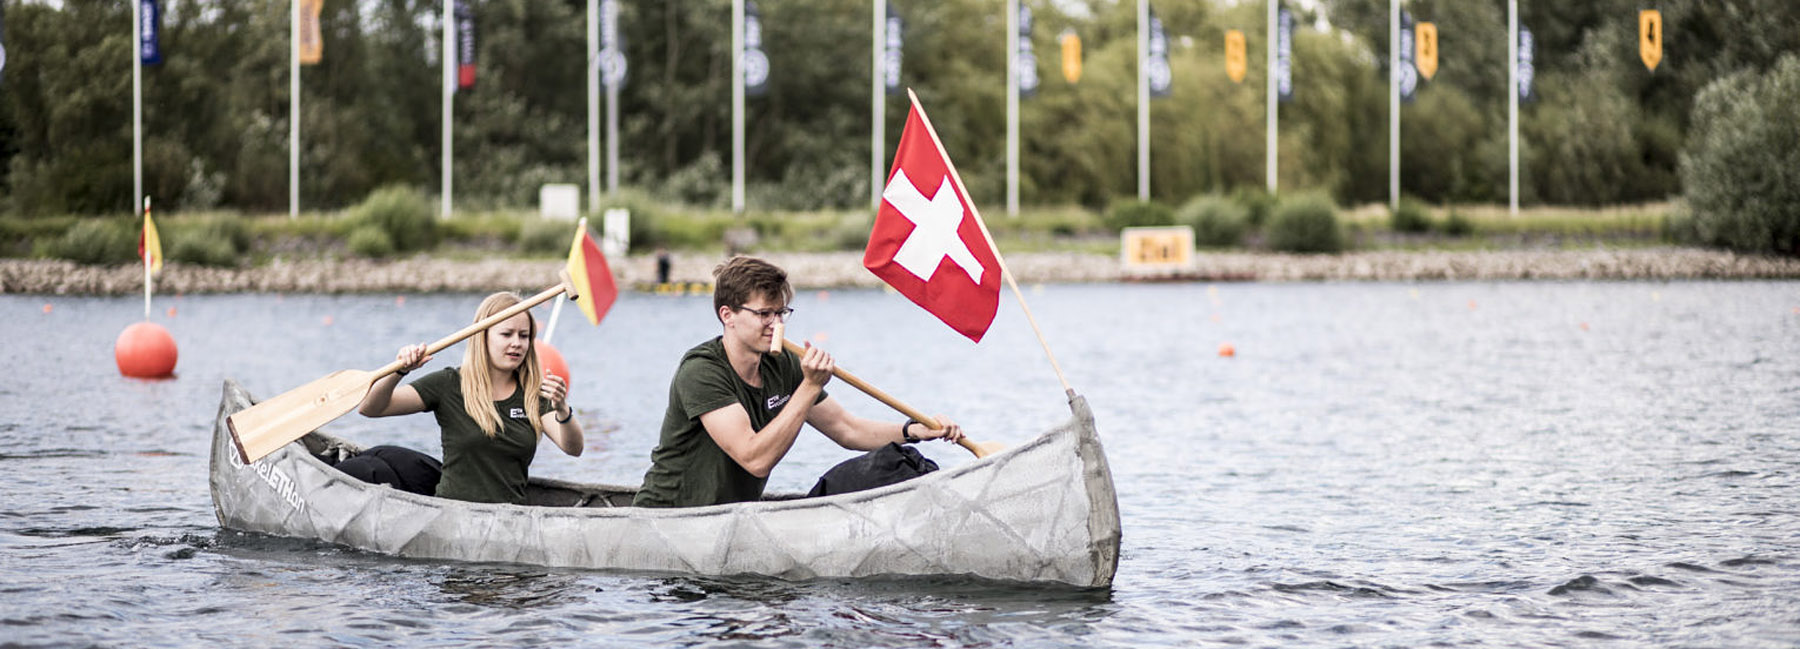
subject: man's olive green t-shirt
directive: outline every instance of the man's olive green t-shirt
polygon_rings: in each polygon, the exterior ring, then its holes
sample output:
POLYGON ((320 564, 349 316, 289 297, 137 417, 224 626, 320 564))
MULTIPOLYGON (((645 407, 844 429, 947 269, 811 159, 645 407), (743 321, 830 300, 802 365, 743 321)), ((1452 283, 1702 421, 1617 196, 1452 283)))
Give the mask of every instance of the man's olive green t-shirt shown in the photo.
MULTIPOLYGON (((418 393, 427 411, 433 412, 440 427, 443 451, 442 476, 435 492, 438 497, 474 502, 523 504, 530 465, 535 455, 539 435, 525 412, 523 386, 506 399, 493 402, 503 426, 491 439, 466 412, 458 368, 445 368, 420 378, 410 384, 418 393)), ((550 410, 549 402, 541 401, 538 416, 550 410)))
MULTIPOLYGON (((744 406, 754 431, 765 429, 780 413, 804 379, 798 356, 786 351, 762 355, 759 370, 762 387, 751 387, 730 366, 721 336, 694 347, 683 356, 672 380, 658 446, 652 452, 652 463, 633 505, 651 507, 687 507, 751 501, 761 497, 767 479, 752 475, 722 450, 706 431, 699 417, 734 403, 744 406)), ((814 404, 827 398, 822 390, 814 404)))

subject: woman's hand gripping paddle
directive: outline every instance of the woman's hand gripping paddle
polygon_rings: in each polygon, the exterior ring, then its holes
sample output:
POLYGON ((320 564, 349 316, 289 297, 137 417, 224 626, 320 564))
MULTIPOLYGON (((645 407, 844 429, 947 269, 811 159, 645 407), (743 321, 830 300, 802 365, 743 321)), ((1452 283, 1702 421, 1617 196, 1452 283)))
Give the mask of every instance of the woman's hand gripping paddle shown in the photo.
MULTIPOLYGON (((371 389, 374 382, 400 369, 402 364, 397 360, 374 371, 344 370, 336 372, 230 415, 227 422, 240 458, 247 465, 341 416, 358 406, 371 389)), ((548 300, 571 290, 572 284, 565 275, 564 282, 428 345, 426 355, 434 354, 548 300)))
MULTIPOLYGON (((840 367, 834 367, 833 375, 932 430, 941 430, 942 426, 936 419, 921 412, 898 400, 840 367)), ((980 443, 972 440, 965 436, 958 443, 978 458, 983 458, 1003 450, 1004 446, 996 442, 980 443)), ((781 338, 782 348, 804 356, 805 349, 794 342, 781 338)), ((778 329, 777 337, 781 336, 778 329)))

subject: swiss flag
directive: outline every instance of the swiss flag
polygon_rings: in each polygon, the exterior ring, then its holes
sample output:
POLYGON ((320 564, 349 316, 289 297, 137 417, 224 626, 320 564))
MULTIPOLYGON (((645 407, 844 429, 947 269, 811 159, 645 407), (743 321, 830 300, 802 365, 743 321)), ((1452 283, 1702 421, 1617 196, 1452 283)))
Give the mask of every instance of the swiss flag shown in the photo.
POLYGON ((976 211, 922 111, 915 100, 897 147, 895 159, 865 252, 864 266, 903 294, 960 333, 979 343, 997 313, 1002 271, 976 211))

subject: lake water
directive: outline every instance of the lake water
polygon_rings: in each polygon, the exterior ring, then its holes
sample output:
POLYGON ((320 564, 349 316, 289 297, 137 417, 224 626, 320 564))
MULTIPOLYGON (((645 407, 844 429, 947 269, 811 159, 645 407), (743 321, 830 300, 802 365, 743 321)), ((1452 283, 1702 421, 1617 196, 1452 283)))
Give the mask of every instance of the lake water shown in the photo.
MULTIPOLYGON (((900 581, 719 579, 406 560, 315 543, 220 530, 207 491, 207 450, 222 381, 231 376, 264 398, 341 368, 377 368, 402 344, 436 338, 466 325, 479 295, 246 295, 158 297, 155 321, 171 330, 182 351, 176 380, 121 379, 110 355, 116 334, 143 316, 141 299, 0 295, 0 336, 14 369, 1 376, 0 645, 49 646, 983 646, 1796 646, 1800 631, 1800 282, 1679 283, 1197 284, 1026 286, 1026 296, 1072 384, 1090 399, 1115 476, 1124 532, 1116 585, 1098 592, 944 578, 900 581)), ((848 370, 925 411, 952 414, 977 438, 1015 444, 1068 416, 1058 381, 1010 293, 987 340, 975 346, 891 292, 801 292, 788 336, 820 340, 848 370)), ((572 364, 575 405, 590 434, 586 455, 569 459, 546 445, 533 474, 590 482, 638 483, 648 463, 674 362, 686 347, 718 332, 708 298, 626 294, 599 328, 566 309, 554 340, 572 364)), ((398 443, 438 451, 429 417, 370 420, 351 414, 332 428, 363 443, 398 443)), ((847 453, 809 431, 771 478, 771 489, 800 491, 847 453)), ((827 388, 861 416, 901 418, 839 382, 827 388)), ((947 466, 969 461, 961 449, 928 443, 923 450, 947 466)), ((432 365, 460 364, 460 345, 432 365)))

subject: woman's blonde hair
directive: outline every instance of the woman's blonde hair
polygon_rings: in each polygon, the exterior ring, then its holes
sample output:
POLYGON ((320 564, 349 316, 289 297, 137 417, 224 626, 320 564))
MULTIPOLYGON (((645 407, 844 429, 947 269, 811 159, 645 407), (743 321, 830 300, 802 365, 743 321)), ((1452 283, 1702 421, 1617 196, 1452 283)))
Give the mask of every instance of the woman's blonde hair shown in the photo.
MULTIPOLYGON (((484 330, 468 339, 460 379, 466 413, 479 425, 489 438, 496 437, 503 424, 494 406, 493 391, 489 378, 491 362, 487 342, 488 332, 484 330)), ((527 309, 528 336, 534 344, 528 345, 523 363, 515 373, 517 389, 523 391, 525 413, 534 431, 542 434, 542 424, 537 416, 540 406, 543 371, 535 347, 536 322, 527 309)), ((479 321, 498 313, 522 301, 518 295, 510 292, 499 292, 488 296, 481 302, 473 321, 479 321)))

